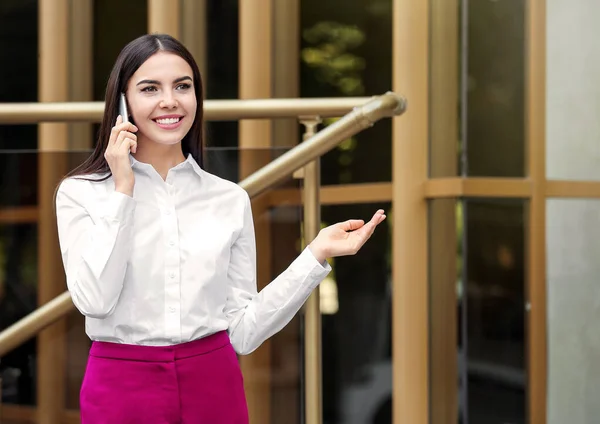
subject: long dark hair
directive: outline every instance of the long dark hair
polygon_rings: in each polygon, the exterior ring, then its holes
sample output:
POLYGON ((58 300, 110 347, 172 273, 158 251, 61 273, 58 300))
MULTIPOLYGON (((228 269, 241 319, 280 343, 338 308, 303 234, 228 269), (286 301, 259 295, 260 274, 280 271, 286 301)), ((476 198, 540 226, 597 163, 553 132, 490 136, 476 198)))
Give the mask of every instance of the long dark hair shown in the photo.
POLYGON ((117 119, 120 93, 124 92, 131 77, 146 60, 159 51, 173 53, 184 59, 191 67, 193 74, 193 83, 197 104, 196 114, 193 125, 182 141, 183 154, 187 157, 190 153, 198 164, 203 168, 203 93, 201 76, 198 66, 190 52, 177 39, 165 34, 148 34, 140 37, 127 44, 120 53, 111 72, 106 88, 105 99, 105 109, 94 151, 83 163, 67 174, 64 178, 87 176, 94 174, 104 175, 98 181, 104 181, 112 175, 104 155, 109 139, 111 131, 117 119))

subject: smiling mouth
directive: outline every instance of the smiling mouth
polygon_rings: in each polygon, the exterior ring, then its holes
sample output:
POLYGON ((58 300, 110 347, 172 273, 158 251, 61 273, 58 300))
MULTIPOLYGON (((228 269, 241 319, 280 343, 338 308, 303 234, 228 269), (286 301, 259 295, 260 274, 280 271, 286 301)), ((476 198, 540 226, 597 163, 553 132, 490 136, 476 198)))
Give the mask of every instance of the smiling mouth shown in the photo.
POLYGON ((160 125, 171 125, 176 124, 181 121, 182 117, 176 117, 174 118, 168 118, 154 119, 154 121, 160 125))

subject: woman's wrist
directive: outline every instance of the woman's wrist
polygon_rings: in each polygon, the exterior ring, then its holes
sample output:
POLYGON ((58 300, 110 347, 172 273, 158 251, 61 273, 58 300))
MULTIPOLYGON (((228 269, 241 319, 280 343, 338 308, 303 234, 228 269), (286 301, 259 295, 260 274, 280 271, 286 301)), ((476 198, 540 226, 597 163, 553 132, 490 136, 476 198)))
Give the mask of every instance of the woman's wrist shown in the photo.
POLYGON ((133 197, 133 184, 117 184, 115 187, 115 191, 119 192, 128 196, 133 197))
POLYGON ((315 241, 311 242, 308 247, 311 252, 317 261, 321 264, 325 262, 328 257, 327 253, 323 247, 319 245, 319 243, 315 241))

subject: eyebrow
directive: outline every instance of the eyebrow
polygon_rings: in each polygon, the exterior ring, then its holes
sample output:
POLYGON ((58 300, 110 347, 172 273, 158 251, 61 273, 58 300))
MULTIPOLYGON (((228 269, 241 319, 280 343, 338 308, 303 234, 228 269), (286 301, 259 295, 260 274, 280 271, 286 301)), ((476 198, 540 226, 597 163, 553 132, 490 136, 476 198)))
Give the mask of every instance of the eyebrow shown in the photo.
MULTIPOLYGON (((137 83, 136 86, 138 85, 145 84, 151 84, 160 85, 161 83, 157 80, 150 80, 146 79, 137 83)), ((192 81, 192 78, 188 76, 184 76, 174 80, 173 83, 174 84, 187 80, 192 81)))

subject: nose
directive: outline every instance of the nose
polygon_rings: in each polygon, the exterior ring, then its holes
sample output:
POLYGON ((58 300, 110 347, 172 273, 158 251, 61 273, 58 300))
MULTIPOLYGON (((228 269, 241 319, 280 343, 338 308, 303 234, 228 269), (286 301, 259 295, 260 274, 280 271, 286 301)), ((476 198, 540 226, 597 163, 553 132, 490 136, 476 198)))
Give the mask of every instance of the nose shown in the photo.
POLYGON ((172 109, 177 108, 178 104, 176 99, 175 98, 172 93, 165 93, 161 100, 160 105, 161 108, 172 109))

